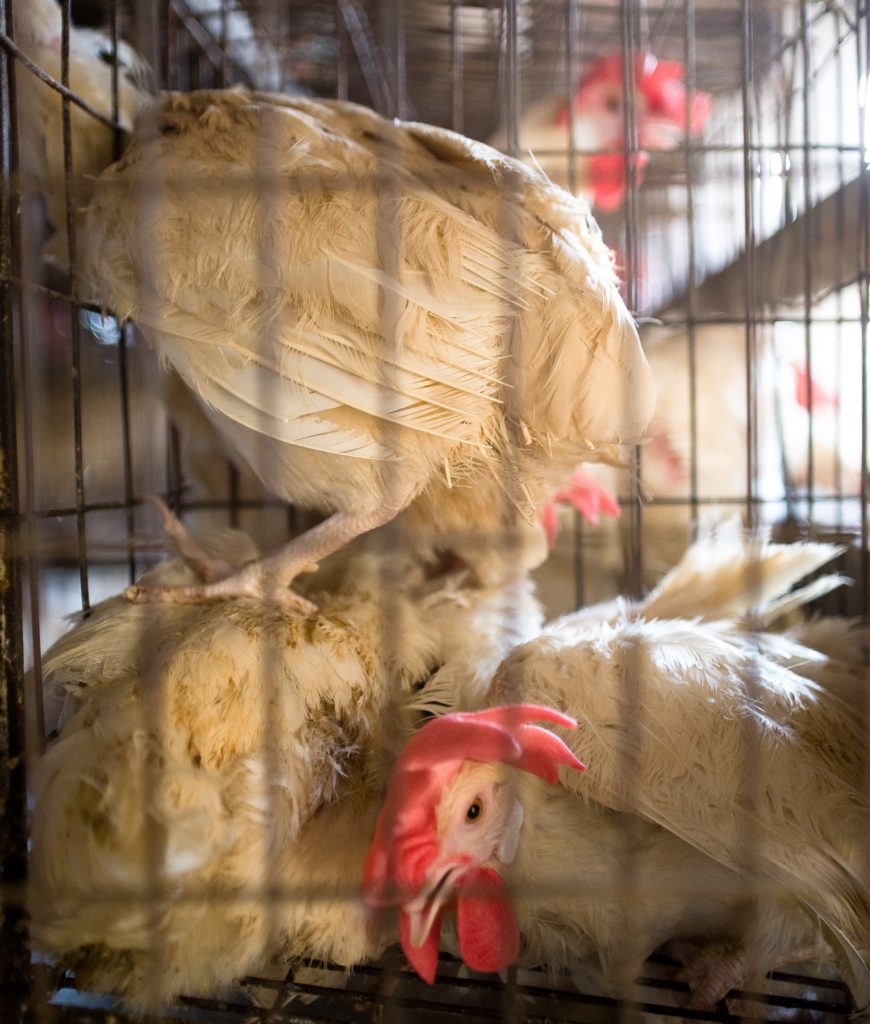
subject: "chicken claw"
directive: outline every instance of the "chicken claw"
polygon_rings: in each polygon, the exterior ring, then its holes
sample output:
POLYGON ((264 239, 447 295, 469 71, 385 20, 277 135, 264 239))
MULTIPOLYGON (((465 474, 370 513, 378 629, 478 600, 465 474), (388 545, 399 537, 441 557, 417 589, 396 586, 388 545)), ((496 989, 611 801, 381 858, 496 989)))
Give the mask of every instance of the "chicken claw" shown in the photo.
POLYGON ((678 941, 669 943, 664 952, 680 961, 682 966, 675 975, 676 979, 688 983, 691 993, 689 1008, 699 1010, 712 1010, 732 989, 741 985, 745 978, 747 966, 745 951, 739 944, 722 942, 705 944, 678 941))
POLYGON ((156 508, 161 516, 161 527, 164 534, 174 547, 178 555, 190 569, 206 583, 218 581, 232 574, 237 567, 223 559, 212 557, 190 533, 183 523, 170 509, 163 499, 156 495, 149 495, 146 500, 156 508))
MULTIPOLYGON (((241 568, 209 553, 190 533, 187 528, 160 497, 153 495, 147 499, 160 513, 163 532, 187 567, 202 580, 202 584, 182 585, 142 586, 135 584, 128 586, 123 593, 126 599, 134 603, 208 603, 240 597, 252 597, 271 600, 306 615, 317 613, 317 606, 291 590, 270 572, 269 560, 251 562, 241 568)), ((309 564, 296 572, 312 568, 309 564)))

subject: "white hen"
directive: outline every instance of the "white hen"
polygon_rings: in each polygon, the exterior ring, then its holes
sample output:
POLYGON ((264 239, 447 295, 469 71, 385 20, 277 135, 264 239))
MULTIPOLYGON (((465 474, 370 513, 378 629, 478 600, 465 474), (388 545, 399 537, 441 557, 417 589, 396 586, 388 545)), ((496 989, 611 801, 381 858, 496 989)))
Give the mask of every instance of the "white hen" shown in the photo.
MULTIPOLYGON (((93 180, 116 156, 115 147, 113 88, 115 55, 111 39, 105 33, 70 26, 68 88, 91 109, 85 109, 74 101, 69 103, 71 168, 69 200, 80 229, 82 212, 91 194, 93 180)), ((19 103, 18 121, 23 187, 34 187, 46 203, 47 215, 54 232, 44 248, 46 257, 65 269, 68 261, 68 224, 62 94, 19 63, 16 84, 19 103)), ((40 69, 60 84, 62 79, 62 12, 55 0, 14 0, 12 6, 16 46, 40 69)), ((120 130, 130 132, 138 112, 150 97, 146 84, 147 70, 140 57, 121 40, 117 48, 117 123, 120 130)))
MULTIPOLYGON (((315 595, 323 611, 312 617, 246 599, 209 606, 138 606, 118 597, 96 607, 43 660, 46 684, 69 692, 59 734, 39 766, 33 827, 31 910, 38 944, 77 966, 81 983, 153 1005, 180 993, 214 993, 274 956, 356 963, 379 954, 392 937, 368 928, 361 906, 353 897, 388 767, 416 717, 409 707, 415 686, 434 672, 491 672, 509 648, 540 630, 540 613, 528 586, 516 588, 508 615, 503 593, 467 589, 455 577, 429 580, 411 563, 366 550, 330 566, 311 581, 334 588, 315 595)), ((242 534, 219 530, 206 539, 209 551, 237 564, 257 554, 242 534)), ((191 571, 172 561, 156 567, 143 582, 189 582, 191 571)))
MULTIPOLYGON (((754 468, 748 469, 748 429, 746 325, 704 324, 695 328, 695 366, 691 364, 689 335, 683 328, 657 327, 643 329, 644 347, 659 396, 641 451, 640 490, 654 501, 642 511, 643 580, 649 587, 680 559, 691 541, 695 516, 702 524, 715 522, 745 508, 749 480, 761 505, 755 508, 761 522, 781 521, 788 514, 795 495, 805 494, 809 485, 808 440, 812 429, 813 449, 812 479, 818 520, 824 521, 825 506, 818 500, 826 495, 857 495, 860 489, 861 445, 860 367, 852 366, 852 379, 832 380, 833 373, 813 381, 813 415, 807 411, 805 369, 802 346, 786 345, 770 331, 759 329, 752 372, 755 418, 753 429, 754 468)), ((635 538, 615 524, 605 524, 600 531, 585 531, 586 563, 594 585, 609 579, 616 590, 623 574, 623 549, 635 538)), ((589 472, 625 500, 631 499, 632 487, 628 472, 593 466, 589 472)))
POLYGON ((278 497, 334 514, 274 556, 202 588, 132 592, 137 599, 199 600, 252 592, 292 601, 287 585, 313 562, 408 507, 405 523, 438 547, 447 538, 500 534, 519 516, 529 520, 580 460, 614 459, 617 447, 640 437, 652 411, 652 387, 634 325, 619 296, 611 258, 585 205, 520 163, 444 129, 386 120, 353 104, 232 91, 163 96, 140 124, 124 157, 100 177, 87 224, 93 278, 103 298, 122 318, 132 318, 184 380, 226 442, 278 497))
MULTIPOLYGON (((750 633, 734 618, 758 603, 772 614, 818 593, 833 582, 810 584, 800 596, 780 597, 790 584, 831 557, 836 549, 821 545, 743 549, 725 544, 696 548, 645 603, 616 602, 561 619, 505 659, 484 699, 492 710, 479 712, 488 728, 501 725, 520 745, 509 757, 488 732, 495 754, 485 757, 474 716, 456 715, 456 737, 425 749, 424 729, 410 742, 419 748, 392 780, 365 875, 373 903, 398 902, 403 947, 424 978, 434 975, 441 915, 456 900, 459 952, 471 966, 491 970, 505 966, 519 953, 521 962, 592 973, 607 992, 624 993, 648 955, 665 944, 685 956, 685 940, 695 941, 685 969, 696 1007, 711 1007, 733 987, 757 980, 778 964, 810 957, 817 962, 834 955, 861 1007, 870 999, 866 834, 870 806, 860 787, 864 736, 855 702, 861 699, 852 672, 788 638, 750 633), (577 719, 578 729, 564 738, 589 771, 562 773, 560 785, 548 785, 526 773, 544 774, 537 754, 520 754, 523 721, 542 716, 519 710, 517 702, 552 707, 577 719), (471 721, 466 744, 460 736, 467 716, 471 721), (524 772, 497 764, 518 761, 524 772)), ((434 695, 440 708, 451 702, 441 687, 434 695)))

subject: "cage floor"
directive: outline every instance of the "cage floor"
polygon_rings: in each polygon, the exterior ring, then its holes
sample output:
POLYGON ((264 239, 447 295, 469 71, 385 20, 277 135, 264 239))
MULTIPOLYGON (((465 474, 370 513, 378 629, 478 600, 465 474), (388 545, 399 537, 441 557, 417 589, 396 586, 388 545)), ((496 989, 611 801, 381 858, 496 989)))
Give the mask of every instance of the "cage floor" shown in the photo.
MULTIPOLYGON (((295 970, 280 978, 252 977, 245 979, 235 994, 222 999, 184 998, 151 1019, 165 1024, 193 1021, 235 1024, 326 1022, 366 1022, 372 1024, 452 1024, 464 1020, 511 1022, 570 1022, 594 1024, 618 1020, 677 1020, 728 1021, 745 1017, 753 1020, 834 1022, 847 1020, 852 1008, 848 990, 841 980, 785 971, 773 972, 757 991, 734 992, 728 1007, 709 1012, 687 1009, 688 987, 673 980, 674 963, 661 955, 651 959, 637 985, 635 1000, 629 1002, 580 992, 570 978, 551 979, 541 971, 509 971, 505 979, 471 973, 457 961, 442 956, 436 983, 428 986, 405 968, 402 957, 393 952, 376 964, 358 968, 349 976, 339 967, 295 970)), ((74 979, 65 975, 49 1007, 48 1019, 78 1024, 104 1022, 118 1024, 127 1016, 116 1001, 74 989, 74 979)))

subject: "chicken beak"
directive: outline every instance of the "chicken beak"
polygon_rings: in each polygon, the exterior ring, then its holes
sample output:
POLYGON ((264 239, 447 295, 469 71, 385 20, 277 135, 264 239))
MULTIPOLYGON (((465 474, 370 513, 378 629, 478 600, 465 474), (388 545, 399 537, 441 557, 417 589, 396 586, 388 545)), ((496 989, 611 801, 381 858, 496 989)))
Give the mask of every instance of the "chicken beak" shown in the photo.
POLYGON ((454 863, 450 865, 432 866, 427 873, 428 878, 422 889, 414 899, 404 904, 402 908, 408 916, 410 928, 410 941, 413 946, 420 947, 424 944, 434 923, 445 905, 453 898, 458 880, 468 867, 466 863, 454 863))

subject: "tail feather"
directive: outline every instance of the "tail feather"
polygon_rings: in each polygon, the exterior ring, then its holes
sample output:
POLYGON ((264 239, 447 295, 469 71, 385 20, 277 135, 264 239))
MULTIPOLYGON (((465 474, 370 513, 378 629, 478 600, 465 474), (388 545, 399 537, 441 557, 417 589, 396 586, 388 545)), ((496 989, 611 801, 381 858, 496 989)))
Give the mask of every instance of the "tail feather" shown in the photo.
POLYGON ((700 539, 688 550, 681 561, 640 605, 640 613, 647 619, 691 618, 706 621, 741 618, 753 612, 766 624, 847 581, 843 577, 832 575, 810 583, 794 594, 788 593, 795 584, 842 553, 843 548, 827 543, 773 544, 763 539, 745 538, 735 531, 700 539))

